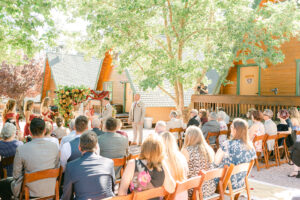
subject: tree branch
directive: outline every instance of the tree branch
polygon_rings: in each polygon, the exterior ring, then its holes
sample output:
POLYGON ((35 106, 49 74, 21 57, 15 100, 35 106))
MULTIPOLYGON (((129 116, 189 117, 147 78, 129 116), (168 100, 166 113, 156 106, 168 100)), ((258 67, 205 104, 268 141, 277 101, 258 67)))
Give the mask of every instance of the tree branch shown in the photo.
POLYGON ((170 2, 170 0, 166 1, 168 2, 168 6, 169 14, 170 24, 179 42, 180 38, 179 35, 174 25, 173 24, 172 10, 170 2))
MULTIPOLYGON (((156 86, 160 89, 166 94, 173 100, 175 101, 175 97, 161 86, 159 84, 156 86)), ((142 72, 144 72, 144 70, 140 63, 137 61, 136 60, 137 65, 138 65, 142 72)))
POLYGON ((164 11, 164 19, 165 33, 167 40, 168 48, 171 55, 171 58, 175 58, 174 57, 172 50, 172 45, 171 40, 168 34, 167 33, 167 28, 168 30, 167 26, 168 26, 166 13, 164 11))

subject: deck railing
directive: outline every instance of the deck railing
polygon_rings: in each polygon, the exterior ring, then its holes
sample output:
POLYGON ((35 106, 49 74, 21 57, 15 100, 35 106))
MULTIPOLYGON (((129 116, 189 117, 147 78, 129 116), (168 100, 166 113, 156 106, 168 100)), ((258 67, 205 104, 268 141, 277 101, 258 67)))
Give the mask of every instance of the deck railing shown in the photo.
POLYGON ((291 107, 300 107, 300 97, 294 96, 257 96, 235 95, 193 95, 191 99, 194 108, 199 110, 201 108, 210 110, 211 111, 216 111, 221 106, 227 114, 231 117, 244 117, 249 109, 252 108, 262 111, 265 109, 271 109, 274 114, 273 118, 277 118, 276 113, 281 109, 288 109, 291 107))

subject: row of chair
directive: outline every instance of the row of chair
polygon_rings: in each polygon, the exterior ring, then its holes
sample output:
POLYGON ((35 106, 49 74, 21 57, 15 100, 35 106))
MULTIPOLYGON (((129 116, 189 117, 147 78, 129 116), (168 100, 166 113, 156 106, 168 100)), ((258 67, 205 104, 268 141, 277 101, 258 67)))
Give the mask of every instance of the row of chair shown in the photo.
POLYGON ((209 171, 200 171, 199 176, 191 178, 185 181, 176 183, 176 188, 174 193, 170 194, 162 187, 152 189, 140 192, 134 192, 131 194, 124 196, 119 196, 107 198, 104 200, 142 200, 154 198, 159 197, 163 197, 167 200, 173 200, 177 195, 189 190, 189 189, 193 189, 193 193, 192 200, 196 199, 215 200, 224 199, 224 195, 229 196, 230 200, 237 199, 243 191, 246 191, 248 200, 250 200, 250 190, 249 186, 248 177, 254 164, 254 160, 249 163, 240 164, 236 166, 232 164, 223 168, 214 169, 209 171), (219 177, 219 181, 217 186, 217 190, 212 196, 206 197, 203 196, 202 187, 204 182, 211 180, 214 180, 219 177), (245 185, 241 188, 234 190, 232 187, 230 179, 231 179, 231 176, 242 172, 246 172, 245 181, 245 185))

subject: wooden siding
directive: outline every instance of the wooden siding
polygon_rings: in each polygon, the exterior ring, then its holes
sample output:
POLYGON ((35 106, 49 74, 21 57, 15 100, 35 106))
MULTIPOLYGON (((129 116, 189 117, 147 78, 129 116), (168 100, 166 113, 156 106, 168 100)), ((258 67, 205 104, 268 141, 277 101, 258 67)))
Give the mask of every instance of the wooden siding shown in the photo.
POLYGON ((102 91, 103 89, 103 82, 105 82, 109 81, 112 71, 113 71, 112 66, 112 57, 110 53, 108 52, 106 52, 105 55, 105 57, 103 61, 101 69, 100 76, 98 80, 97 87, 96 89, 102 91))
POLYGON ((221 94, 234 94, 232 95, 236 94, 237 88, 237 67, 231 67, 229 70, 229 71, 228 75, 226 79, 231 82, 233 83, 231 84, 227 84, 226 86, 222 86, 221 89, 221 94))
POLYGON ((172 110, 176 110, 175 107, 147 107, 146 110, 146 117, 150 117, 153 118, 153 123, 157 123, 156 122, 161 120, 166 122, 170 120, 169 115, 171 111, 172 110))

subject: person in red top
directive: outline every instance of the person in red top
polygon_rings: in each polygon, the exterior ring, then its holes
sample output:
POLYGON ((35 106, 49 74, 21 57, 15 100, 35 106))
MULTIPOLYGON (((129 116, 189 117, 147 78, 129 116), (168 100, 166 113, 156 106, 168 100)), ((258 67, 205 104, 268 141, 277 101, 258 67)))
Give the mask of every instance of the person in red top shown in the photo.
POLYGON ((42 117, 46 123, 47 121, 50 122, 52 124, 53 124, 53 120, 51 118, 52 111, 49 109, 50 103, 51 101, 49 97, 47 97, 43 99, 41 106, 40 112, 42 116, 42 117))
POLYGON ((19 122, 19 114, 16 113, 16 101, 13 99, 9 99, 4 110, 2 115, 3 125, 4 127, 4 125, 8 120, 10 121, 14 121, 17 129, 19 133, 20 129, 19 122))
POLYGON ((30 136, 28 135, 32 136, 32 135, 29 129, 31 121, 35 118, 39 117, 38 116, 32 113, 34 102, 32 100, 28 100, 25 105, 24 108, 25 108, 24 111, 25 114, 26 124, 24 128, 24 136, 30 136))

